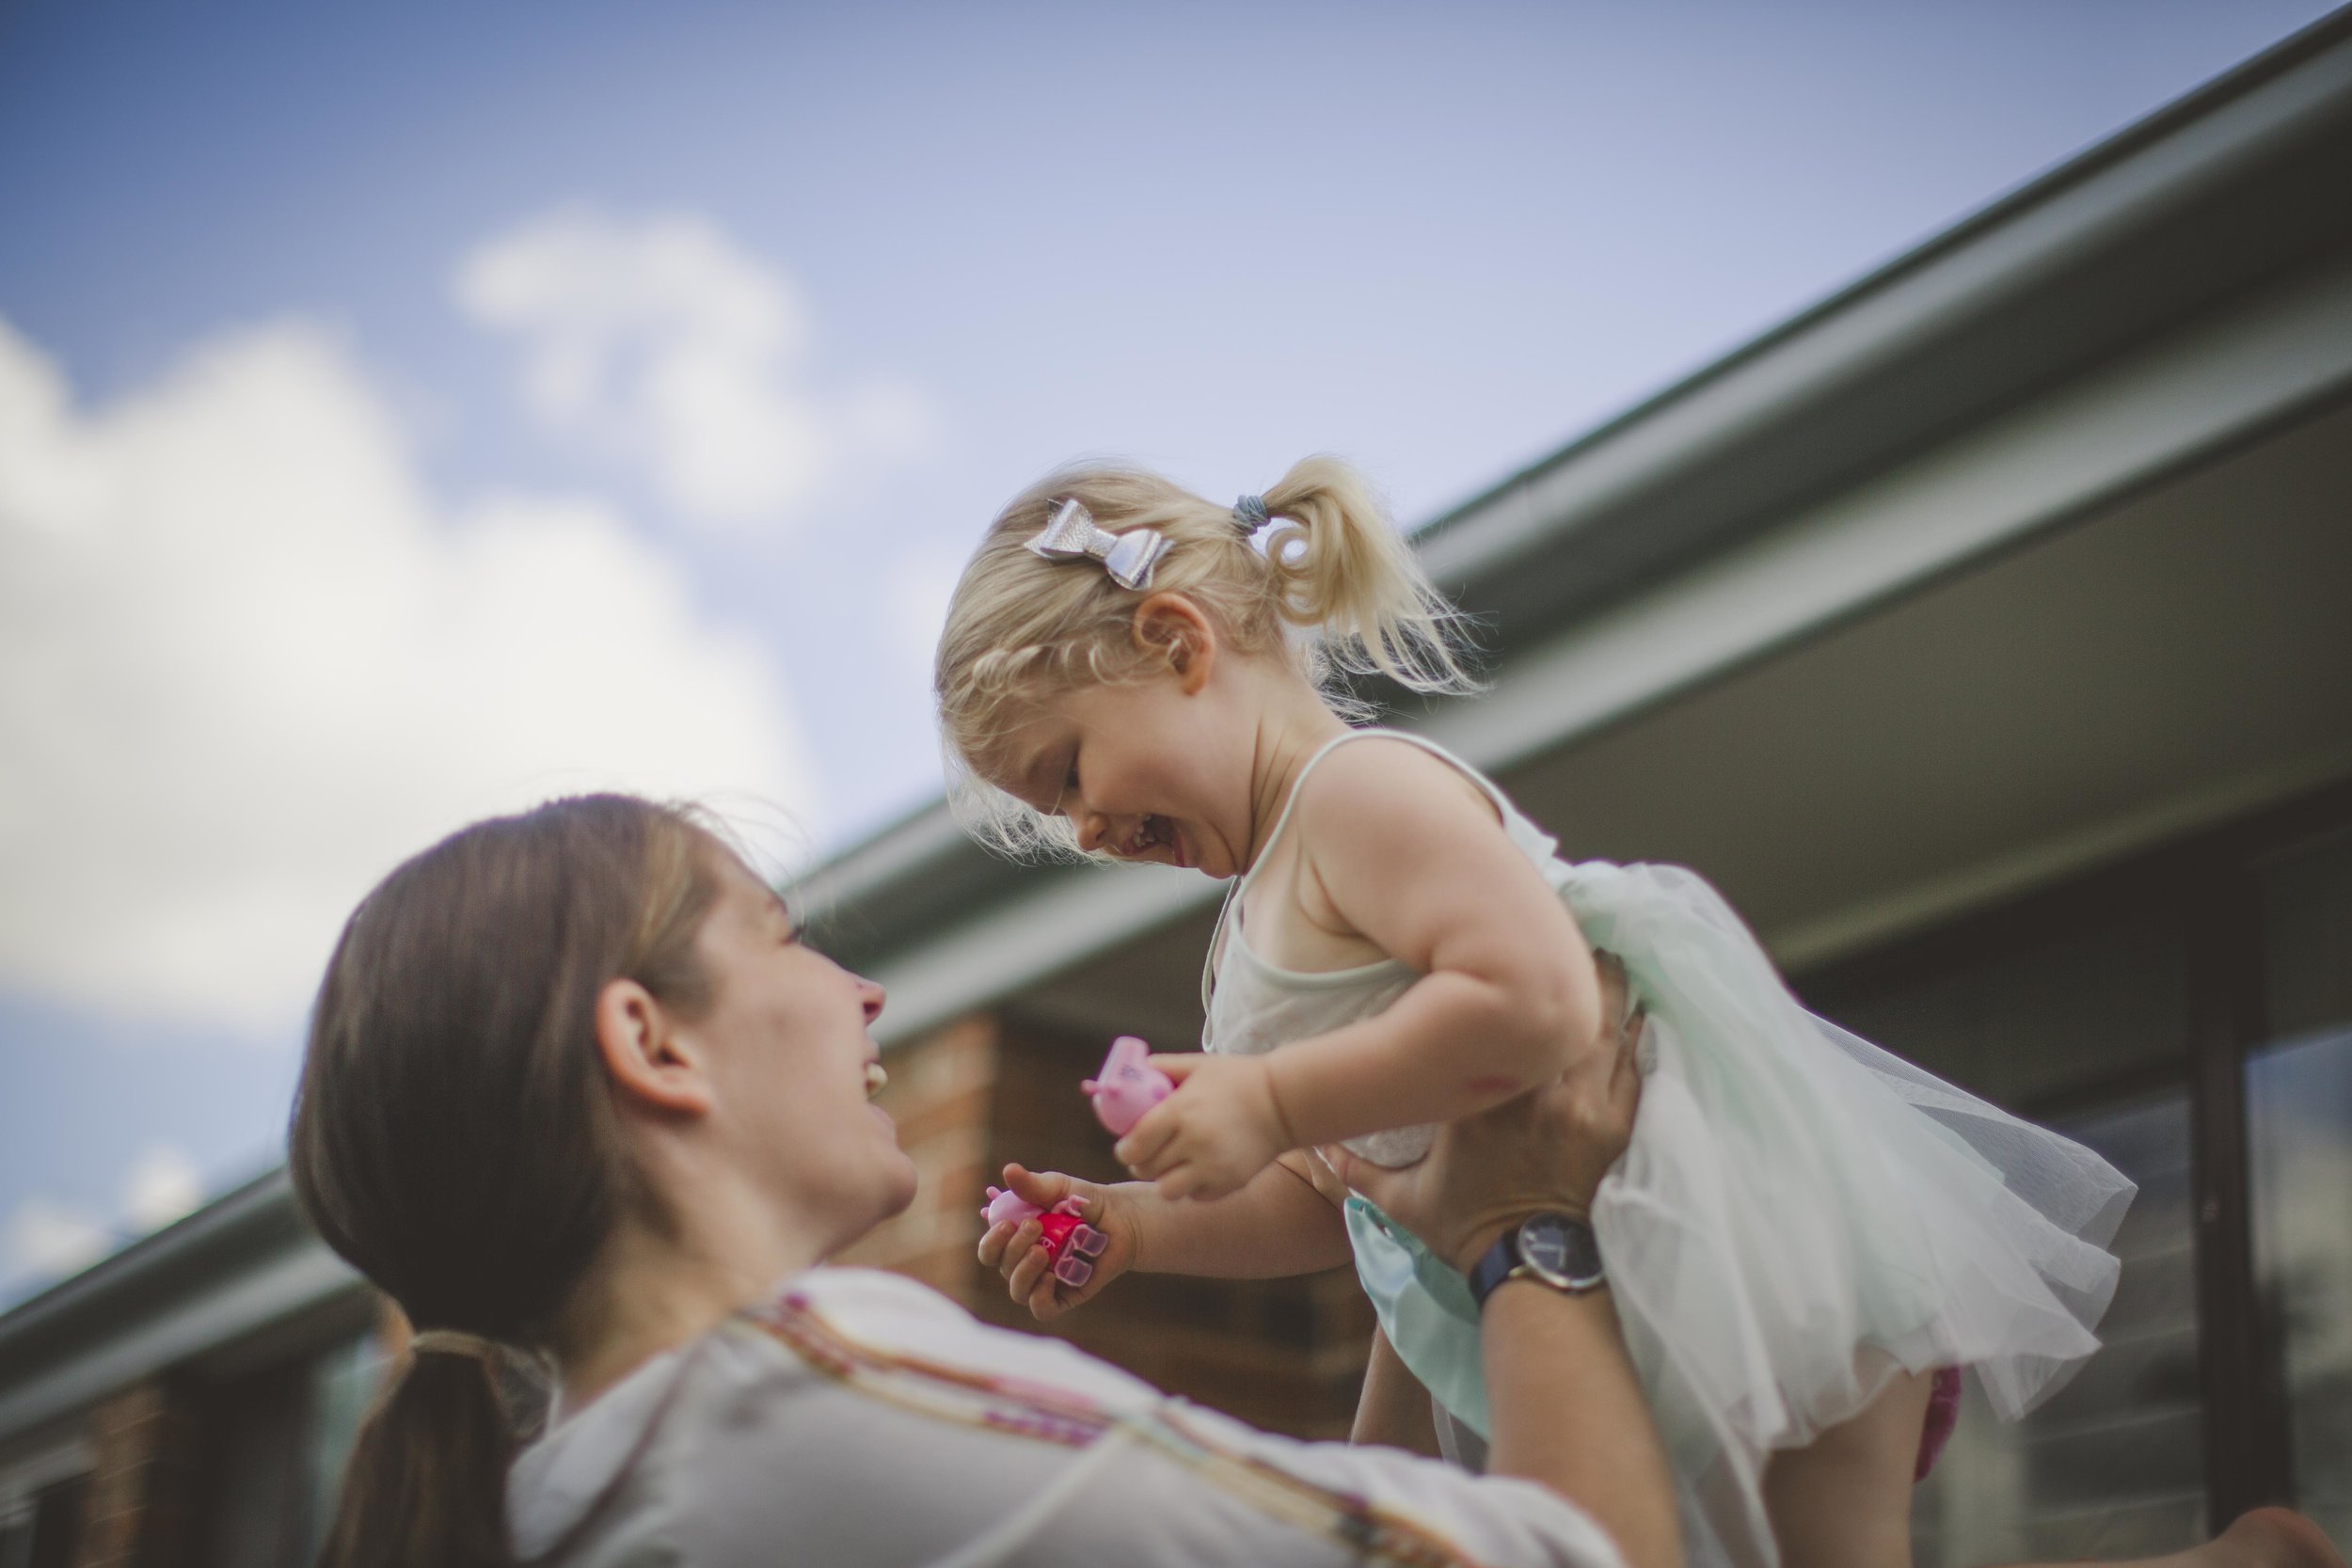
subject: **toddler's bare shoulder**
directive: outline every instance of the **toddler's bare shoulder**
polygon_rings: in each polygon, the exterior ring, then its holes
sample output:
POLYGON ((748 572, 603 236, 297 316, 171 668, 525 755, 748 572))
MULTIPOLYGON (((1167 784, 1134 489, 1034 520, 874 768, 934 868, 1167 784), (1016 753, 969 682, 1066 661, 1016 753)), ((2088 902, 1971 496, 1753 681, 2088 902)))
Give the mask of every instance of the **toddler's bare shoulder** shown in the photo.
POLYGON ((1419 825, 1432 827, 1450 821, 1500 825, 1496 810, 1483 790, 1453 764, 1411 742, 1382 736, 1370 736, 1332 750, 1308 779, 1297 801, 1303 826, 1319 837, 1327 833, 1385 832, 1419 825))

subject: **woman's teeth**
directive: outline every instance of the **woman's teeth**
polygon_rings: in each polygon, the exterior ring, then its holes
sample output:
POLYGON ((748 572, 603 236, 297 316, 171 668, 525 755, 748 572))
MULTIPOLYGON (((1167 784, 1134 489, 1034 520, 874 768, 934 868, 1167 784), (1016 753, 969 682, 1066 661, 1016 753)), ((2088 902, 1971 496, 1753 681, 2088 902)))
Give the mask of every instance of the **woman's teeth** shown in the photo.
POLYGON ((866 1097, 869 1101, 875 1098, 888 1083, 888 1074, 880 1062, 867 1062, 865 1070, 866 1097))

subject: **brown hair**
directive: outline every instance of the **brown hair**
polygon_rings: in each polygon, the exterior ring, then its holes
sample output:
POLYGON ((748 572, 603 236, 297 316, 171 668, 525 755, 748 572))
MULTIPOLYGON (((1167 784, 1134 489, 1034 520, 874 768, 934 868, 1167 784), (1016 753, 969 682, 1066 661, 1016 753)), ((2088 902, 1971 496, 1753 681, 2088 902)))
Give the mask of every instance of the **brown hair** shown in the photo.
MULTIPOLYGON (((540 1348, 618 1219, 632 1212, 660 1223, 627 1156, 593 1036, 596 1001, 608 981, 627 976, 691 1017, 711 1001, 693 941, 717 895, 713 836, 685 811, 615 794, 568 799, 464 829, 399 866, 357 907, 335 947, 317 1000, 289 1140, 292 1180, 303 1209, 326 1243, 390 1296, 418 1329, 453 1329, 509 1346, 540 1348)), ((378 1399, 355 1448, 322 1563, 336 1568, 433 1562, 465 1568, 511 1562, 502 1496, 515 1439, 495 1366, 480 1358, 440 1353, 411 1356, 378 1399)))
POLYGON ((1149 527, 1172 546, 1153 573, 1150 592, 1175 590, 1195 600, 1240 652, 1282 655, 1345 718, 1361 709, 1340 689, 1344 675, 1375 674, 1415 692, 1463 693, 1475 688, 1457 649, 1459 614, 1436 590, 1361 473, 1338 458, 1312 455, 1297 463, 1259 499, 1270 528, 1261 548, 1234 505, 1214 503, 1160 476, 1136 468, 1091 465, 1060 469, 1017 496, 994 519, 954 591, 936 655, 934 683, 957 812, 975 835, 1005 852, 1073 850, 1066 821, 1041 816, 983 782, 1013 705, 1055 689, 1127 678, 1145 663, 1131 640, 1132 615, 1143 594, 1123 588, 1098 567, 1049 562, 1026 547, 1062 500, 1078 499, 1107 533, 1149 527))

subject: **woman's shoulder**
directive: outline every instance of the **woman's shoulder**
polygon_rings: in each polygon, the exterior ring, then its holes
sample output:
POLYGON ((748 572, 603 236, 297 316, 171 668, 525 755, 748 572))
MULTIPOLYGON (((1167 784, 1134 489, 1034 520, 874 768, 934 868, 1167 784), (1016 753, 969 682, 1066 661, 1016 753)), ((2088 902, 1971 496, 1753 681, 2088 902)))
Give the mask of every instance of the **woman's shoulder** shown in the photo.
POLYGON ((945 1295, 901 1275, 828 1265, 789 1277, 764 1302, 740 1311, 700 1338, 653 1358, 583 1408, 564 1418, 518 1457, 508 1478, 509 1522, 518 1557, 566 1564, 633 1560, 619 1545, 689 1539, 732 1520, 779 1518, 785 1492, 802 1513, 824 1507, 829 1475, 836 1491, 866 1469, 934 1449, 953 1433, 1019 1432, 1058 1423, 1075 1432, 1111 1424, 1159 1398, 1150 1386, 1062 1342, 983 1323, 945 1295))
POLYGON ((977 1393, 1009 1392, 1024 1398, 1052 1390, 1075 1402, 1121 1409, 1140 1408, 1160 1397, 1151 1386, 1054 1338, 984 1323, 939 1291, 901 1275, 872 1269, 834 1266, 811 1270, 787 1282, 766 1305, 739 1315, 734 1338, 766 1339, 852 1384, 880 1390, 894 1383, 952 1384, 977 1393))

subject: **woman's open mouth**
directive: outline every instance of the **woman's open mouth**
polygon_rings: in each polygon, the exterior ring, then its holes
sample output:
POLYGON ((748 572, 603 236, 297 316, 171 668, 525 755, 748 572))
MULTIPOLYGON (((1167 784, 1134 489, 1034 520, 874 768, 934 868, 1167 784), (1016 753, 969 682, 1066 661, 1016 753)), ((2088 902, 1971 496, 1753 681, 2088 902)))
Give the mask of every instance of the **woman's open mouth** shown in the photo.
POLYGON ((889 1078, 887 1071, 878 1060, 866 1063, 865 1073, 866 1097, 868 1101, 873 1101, 887 1085, 889 1078))

